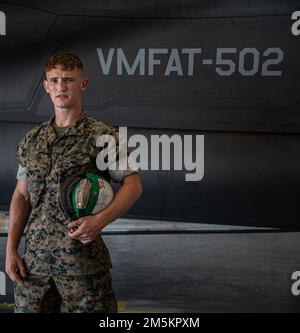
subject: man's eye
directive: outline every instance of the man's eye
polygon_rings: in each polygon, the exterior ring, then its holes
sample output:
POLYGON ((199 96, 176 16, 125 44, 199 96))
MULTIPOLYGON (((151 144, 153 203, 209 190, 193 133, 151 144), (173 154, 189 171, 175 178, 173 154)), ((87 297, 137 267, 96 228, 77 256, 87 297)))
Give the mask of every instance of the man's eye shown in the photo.
POLYGON ((55 79, 50 79, 50 82, 53 83, 57 83, 57 80, 55 79))

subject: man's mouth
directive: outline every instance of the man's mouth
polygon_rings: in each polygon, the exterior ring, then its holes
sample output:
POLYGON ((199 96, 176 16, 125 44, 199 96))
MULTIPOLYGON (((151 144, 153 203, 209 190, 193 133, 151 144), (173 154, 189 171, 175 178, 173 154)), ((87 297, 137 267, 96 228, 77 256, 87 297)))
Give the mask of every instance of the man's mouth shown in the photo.
POLYGON ((60 94, 55 97, 57 98, 67 98, 68 96, 69 95, 60 94))

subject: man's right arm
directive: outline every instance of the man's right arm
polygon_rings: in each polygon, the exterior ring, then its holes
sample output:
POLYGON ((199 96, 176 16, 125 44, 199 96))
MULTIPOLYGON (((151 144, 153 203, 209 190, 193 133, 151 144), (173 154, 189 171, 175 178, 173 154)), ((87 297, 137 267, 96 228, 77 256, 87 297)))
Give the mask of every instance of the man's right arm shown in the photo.
POLYGON ((26 270, 23 259, 21 257, 18 252, 18 248, 21 240, 22 235, 28 220, 31 210, 30 200, 27 183, 27 180, 18 180, 12 199, 10 209, 9 218, 10 220, 9 225, 7 245, 6 252, 6 271, 9 276, 14 282, 18 283, 22 282, 22 277, 26 277, 26 270))

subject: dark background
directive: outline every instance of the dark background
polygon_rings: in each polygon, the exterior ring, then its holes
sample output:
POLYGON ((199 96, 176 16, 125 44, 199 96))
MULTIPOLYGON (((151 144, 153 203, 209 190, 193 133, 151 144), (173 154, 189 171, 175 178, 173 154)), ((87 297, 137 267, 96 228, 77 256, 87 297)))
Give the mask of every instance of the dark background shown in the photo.
MULTIPOLYGON (((184 177, 185 171, 140 171, 144 187, 144 195, 126 216, 209 223, 288 228, 299 229, 298 195, 300 157, 298 153, 300 127, 298 77, 300 70, 298 61, 300 38, 291 34, 291 13, 298 9, 298 1, 123 1, 66 1, 0 1, 0 8, 6 15, 7 35, 0 38, 0 209, 8 209, 15 182, 17 143, 30 128, 49 118, 53 111, 50 101, 42 89, 43 67, 49 56, 58 51, 75 51, 82 59, 91 84, 84 97, 84 109, 89 115, 117 126, 128 126, 130 134, 181 134, 205 134, 205 176, 200 182, 185 182, 184 177), (202 48, 202 54, 195 58, 194 76, 163 75, 168 55, 157 56, 161 61, 161 66, 155 66, 154 75, 117 75, 115 57, 109 75, 103 75, 96 48, 102 48, 107 53, 110 48, 122 48, 131 64, 140 48, 178 48, 202 48), (237 48, 237 54, 228 56, 237 65, 239 60, 238 53, 245 48, 256 48, 260 54, 258 74, 243 77, 237 70, 230 76, 219 76, 216 72, 216 49, 237 48), (282 48, 284 55, 283 61, 270 69, 282 70, 282 76, 261 76, 263 53, 270 47, 282 48), (200 59, 213 59, 213 65, 202 65, 200 59)), ((245 58, 245 67, 251 68, 251 56, 245 58)), ((187 57, 181 56, 182 65, 186 72, 187 57)))

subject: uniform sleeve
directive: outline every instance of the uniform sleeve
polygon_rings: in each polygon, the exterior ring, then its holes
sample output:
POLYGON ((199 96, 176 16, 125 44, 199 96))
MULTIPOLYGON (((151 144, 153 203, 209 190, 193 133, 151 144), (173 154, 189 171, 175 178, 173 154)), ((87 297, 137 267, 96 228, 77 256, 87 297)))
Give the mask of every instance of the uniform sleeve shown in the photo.
POLYGON ((24 167, 23 167, 19 164, 16 178, 19 180, 26 180, 27 178, 28 170, 24 167))
POLYGON ((121 170, 117 168, 115 169, 117 170, 110 170, 109 168, 109 173, 111 178, 114 182, 119 183, 123 181, 126 177, 134 173, 136 173, 138 172, 138 168, 133 161, 130 156, 131 155, 128 155, 126 161, 123 162, 124 164, 127 163, 127 167, 125 170, 121 170))
POLYGON ((17 160, 19 164, 19 166, 24 167, 22 168, 26 167, 26 149, 28 142, 27 144, 28 139, 26 134, 20 142, 19 142, 17 150, 17 160))
POLYGON ((129 152, 125 153, 125 148, 127 151, 127 143, 125 138, 119 137, 119 133, 117 129, 113 127, 109 126, 109 129, 107 133, 110 137, 110 138, 115 140, 115 144, 109 145, 105 151, 100 152, 100 154, 115 156, 112 159, 115 163, 108 164, 108 171, 111 178, 114 182, 119 183, 123 182, 126 177, 134 173, 138 173, 138 167, 131 157, 129 152))

